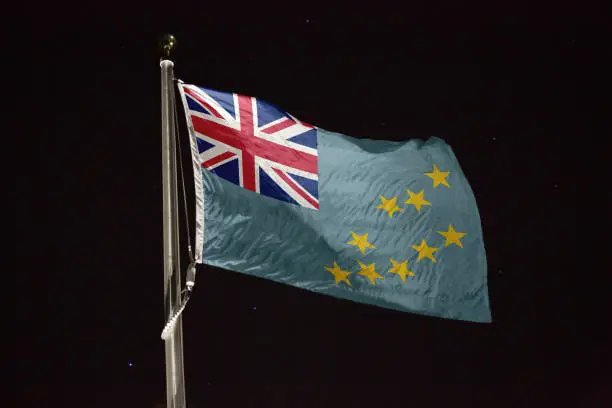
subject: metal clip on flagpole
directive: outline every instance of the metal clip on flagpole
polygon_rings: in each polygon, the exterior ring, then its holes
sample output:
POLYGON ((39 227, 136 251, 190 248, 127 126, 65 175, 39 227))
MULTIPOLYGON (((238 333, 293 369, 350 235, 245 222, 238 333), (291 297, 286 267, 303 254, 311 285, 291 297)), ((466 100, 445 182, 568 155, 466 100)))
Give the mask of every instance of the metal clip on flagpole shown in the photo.
POLYGON ((180 305, 169 320, 167 322, 162 332, 161 337, 165 342, 174 331, 175 326, 178 319, 182 313, 186 306, 193 291, 193 288, 195 284, 196 266, 195 262, 191 262, 187 268, 186 279, 186 288, 181 292, 181 296, 182 300, 180 305))

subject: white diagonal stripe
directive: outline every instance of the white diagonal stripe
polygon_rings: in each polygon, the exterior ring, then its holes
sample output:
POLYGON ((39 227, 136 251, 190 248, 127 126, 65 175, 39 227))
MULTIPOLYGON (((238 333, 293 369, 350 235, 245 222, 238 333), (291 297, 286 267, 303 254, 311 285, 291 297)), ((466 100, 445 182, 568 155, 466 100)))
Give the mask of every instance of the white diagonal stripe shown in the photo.
POLYGON ((299 194, 280 177, 276 173, 269 165, 266 160, 261 159, 259 165, 273 181, 279 185, 289 196, 302 206, 312 209, 317 209, 311 205, 308 201, 299 194))
POLYGON ((184 87, 189 89, 198 95, 202 99, 213 107, 223 118, 229 122, 235 121, 235 118, 228 112, 218 103, 211 97, 199 88, 193 85, 184 85, 184 87))
POLYGON ((283 117, 280 118, 265 125, 259 128, 260 131, 264 131, 266 129, 276 125, 288 119, 289 118, 283 117))
POLYGON ((274 136, 284 139, 288 139, 295 136, 302 134, 313 129, 302 125, 298 123, 294 123, 293 125, 279 131, 273 133, 274 136))
MULTIPOLYGON (((257 129, 255 131, 255 136, 260 138, 283 146, 306 153, 310 154, 314 156, 318 156, 317 149, 306 146, 287 140, 282 137, 280 137, 277 135, 285 130, 271 134, 264 133, 257 129)), ((299 132, 295 132, 295 135, 299 134, 299 132)))
POLYGON ((203 163, 216 157, 230 150, 225 147, 226 146, 220 145, 209 149, 201 153, 200 152, 200 157, 201 163, 203 163))

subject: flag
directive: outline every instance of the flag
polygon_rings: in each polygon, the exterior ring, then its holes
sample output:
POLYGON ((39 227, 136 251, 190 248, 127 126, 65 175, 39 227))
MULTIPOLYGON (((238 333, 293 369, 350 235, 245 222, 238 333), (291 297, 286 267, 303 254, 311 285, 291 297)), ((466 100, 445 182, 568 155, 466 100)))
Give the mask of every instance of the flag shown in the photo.
POLYGON ((439 138, 398 142, 354 138, 321 129, 301 121, 273 105, 253 97, 217 91, 180 83, 179 88, 190 134, 196 193, 196 260, 202 263, 345 299, 413 313, 478 322, 491 322, 487 285, 487 264, 477 204, 470 186, 451 148, 439 138))

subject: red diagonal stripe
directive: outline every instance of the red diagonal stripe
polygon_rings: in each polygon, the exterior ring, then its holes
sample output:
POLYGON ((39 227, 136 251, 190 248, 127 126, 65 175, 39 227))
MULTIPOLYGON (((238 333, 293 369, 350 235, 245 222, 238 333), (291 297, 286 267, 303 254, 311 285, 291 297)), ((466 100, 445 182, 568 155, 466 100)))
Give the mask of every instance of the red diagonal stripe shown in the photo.
POLYGON ((237 148, 268 160, 304 171, 317 174, 317 156, 297 150, 253 136, 244 136, 241 132, 220 124, 192 115, 192 122, 195 130, 200 133, 227 145, 237 148))
POLYGON ((313 199, 310 195, 305 192, 301 186, 300 186, 282 171, 275 168, 273 169, 276 173, 280 177, 295 191, 313 206, 317 209, 319 209, 319 205, 317 201, 313 199))
POLYGON ((215 116, 219 118, 223 118, 222 115, 209 104, 205 101, 196 93, 190 89, 185 87, 186 88, 183 88, 185 92, 186 93, 195 99, 201 104, 210 112, 215 116))
POLYGON ((231 157, 235 156, 236 155, 232 152, 227 151, 206 161, 202 163, 202 167, 207 168, 207 169, 231 157))
POLYGON ((263 133, 270 134, 280 131, 289 127, 295 124, 295 122, 289 118, 285 118, 284 120, 278 123, 263 130, 262 131, 263 133))
POLYGON ((196 131, 211 138, 236 148, 243 149, 244 147, 244 143, 242 143, 240 131, 231 128, 225 125, 207 120, 191 114, 192 123, 196 131))

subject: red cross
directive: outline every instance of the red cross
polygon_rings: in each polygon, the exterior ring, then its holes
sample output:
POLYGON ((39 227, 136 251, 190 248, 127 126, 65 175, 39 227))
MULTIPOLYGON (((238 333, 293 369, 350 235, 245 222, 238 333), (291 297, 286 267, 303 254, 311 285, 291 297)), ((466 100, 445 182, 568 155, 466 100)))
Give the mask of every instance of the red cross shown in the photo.
MULTIPOLYGON (((242 179, 243 187, 252 191, 256 191, 255 178, 255 156, 260 157, 290 167, 311 173, 317 173, 317 156, 254 136, 254 117, 252 108, 253 98, 248 96, 238 95, 238 107, 240 115, 240 129, 238 130, 192 115, 192 123, 196 131, 229 146, 242 150, 242 169, 243 175, 242 179)), ((294 122, 290 120, 286 120, 263 131, 270 134, 291 126, 294 122)), ((195 93, 185 88, 186 93, 195 98, 207 108, 214 116, 221 117, 221 115, 195 93)), ((214 163, 208 163, 213 160, 217 163, 232 156, 229 151, 205 163, 208 167, 214 163)))

